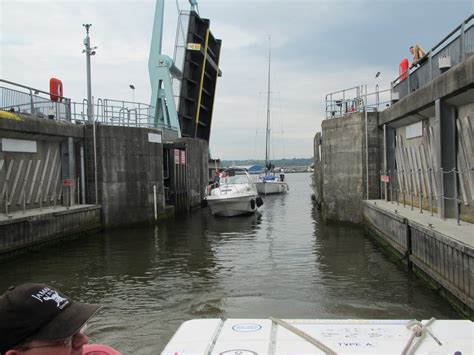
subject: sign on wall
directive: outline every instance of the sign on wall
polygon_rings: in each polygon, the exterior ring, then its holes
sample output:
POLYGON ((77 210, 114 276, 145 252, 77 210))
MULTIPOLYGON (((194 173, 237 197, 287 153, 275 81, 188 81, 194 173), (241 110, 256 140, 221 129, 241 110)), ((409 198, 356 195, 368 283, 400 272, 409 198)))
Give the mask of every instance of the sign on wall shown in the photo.
POLYGON ((174 157, 175 163, 176 165, 180 164, 180 150, 178 149, 174 149, 174 157))
POLYGON ((12 139, 6 138, 2 138, 1 141, 2 151, 7 152, 33 153, 37 153, 37 143, 36 141, 28 140, 12 139))

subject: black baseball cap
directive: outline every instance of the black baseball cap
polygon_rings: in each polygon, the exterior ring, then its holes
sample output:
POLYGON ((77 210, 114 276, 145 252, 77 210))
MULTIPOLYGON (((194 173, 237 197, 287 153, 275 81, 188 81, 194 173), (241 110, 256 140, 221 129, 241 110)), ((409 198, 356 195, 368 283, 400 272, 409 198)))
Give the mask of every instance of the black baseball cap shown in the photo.
POLYGON ((11 286, 0 298, 0 355, 4 353, 27 339, 56 340, 67 338, 77 332, 101 306, 96 304, 90 304, 75 302, 45 284, 28 283, 17 286, 11 286))

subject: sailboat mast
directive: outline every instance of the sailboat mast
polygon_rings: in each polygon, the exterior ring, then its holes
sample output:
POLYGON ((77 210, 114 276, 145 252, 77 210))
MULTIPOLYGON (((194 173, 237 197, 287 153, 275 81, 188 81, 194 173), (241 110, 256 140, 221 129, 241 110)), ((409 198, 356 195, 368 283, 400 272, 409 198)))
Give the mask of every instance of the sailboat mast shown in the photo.
POLYGON ((271 36, 269 36, 269 49, 268 70, 267 91, 267 110, 266 131, 266 143, 265 162, 266 167, 270 159, 270 131, 271 133, 270 126, 270 83, 271 61, 271 36))

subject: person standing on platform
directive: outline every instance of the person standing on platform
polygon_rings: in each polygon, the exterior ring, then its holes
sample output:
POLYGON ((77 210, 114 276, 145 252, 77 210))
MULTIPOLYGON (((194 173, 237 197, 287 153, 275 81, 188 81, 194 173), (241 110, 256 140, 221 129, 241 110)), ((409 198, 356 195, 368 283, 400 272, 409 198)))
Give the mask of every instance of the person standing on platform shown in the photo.
POLYGON ((413 56, 412 64, 411 64, 410 68, 417 66, 419 66, 421 60, 422 61, 426 55, 426 53, 422 47, 420 45, 416 44, 413 46, 412 46, 409 48, 410 52, 413 56))
POLYGON ((285 172, 283 167, 281 168, 280 169, 280 181, 283 182, 285 178, 285 172))

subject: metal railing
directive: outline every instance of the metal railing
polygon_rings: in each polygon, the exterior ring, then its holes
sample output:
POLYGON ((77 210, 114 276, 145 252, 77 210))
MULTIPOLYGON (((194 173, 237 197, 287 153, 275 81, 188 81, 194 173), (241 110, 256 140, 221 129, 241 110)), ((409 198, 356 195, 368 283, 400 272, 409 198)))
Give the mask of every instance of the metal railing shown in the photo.
POLYGON ((49 185, 40 180, 35 180, 31 181, 31 185, 27 185, 24 180, 20 189, 16 191, 14 181, 5 180, 2 190, 0 192, 0 209, 5 217, 12 218, 14 214, 17 216, 26 214, 26 212, 33 209, 41 211, 45 209, 55 209, 59 207, 65 207, 68 209, 73 206, 78 205, 85 204, 84 198, 81 195, 81 181, 79 177, 76 179, 69 179, 72 183, 69 187, 62 184, 58 188, 54 186, 51 190, 49 185), (39 187, 33 191, 33 186, 39 187))
POLYGON ((434 200, 449 200, 454 201, 456 218, 458 225, 460 225, 460 219, 461 203, 467 206, 473 201, 468 199, 465 193, 460 192, 460 188, 462 189, 461 175, 468 174, 471 178, 474 173, 474 168, 468 168, 465 170, 459 170, 455 168, 449 170, 428 168, 424 169, 396 170, 380 171, 380 198, 392 203, 403 204, 403 207, 410 206, 414 211, 415 199, 418 200, 419 213, 423 213, 424 202, 428 201, 430 213, 432 217, 434 213, 434 200), (453 183, 453 195, 447 195, 443 188, 442 179, 446 176, 452 175, 453 183), (425 177, 428 177, 428 184, 426 184, 425 177))
POLYGON ((426 53, 425 57, 419 65, 408 69, 406 72, 400 74, 391 84, 392 100, 395 101, 403 97, 416 90, 435 78, 439 76, 446 70, 462 62, 469 56, 474 54, 474 13, 466 19, 426 53))
POLYGON ((12 82, 6 80, 0 79, 0 110, 33 115, 41 117, 62 120, 71 121, 71 99, 57 95, 57 101, 52 101, 50 93, 37 89, 12 82))
MULTIPOLYGON (((0 110, 33 115, 39 117, 48 118, 56 120, 64 120, 77 123, 84 123, 88 122, 87 111, 87 98, 80 102, 71 102, 71 99, 63 97, 58 97, 58 101, 52 101, 50 93, 6 80, 0 79, 0 110)), ((95 122, 106 125, 154 128, 163 128, 176 131, 179 128, 161 123, 155 123, 150 114, 152 110, 152 106, 143 103, 99 98, 93 108, 94 114, 95 122)))
POLYGON ((390 89, 387 89, 380 91, 377 84, 374 91, 375 92, 367 93, 367 85, 363 86, 358 86, 334 92, 327 94, 325 99, 326 107, 326 119, 331 118, 340 117, 349 114, 360 112, 364 112, 366 105, 367 111, 374 112, 382 111, 389 106, 391 102, 390 89))

